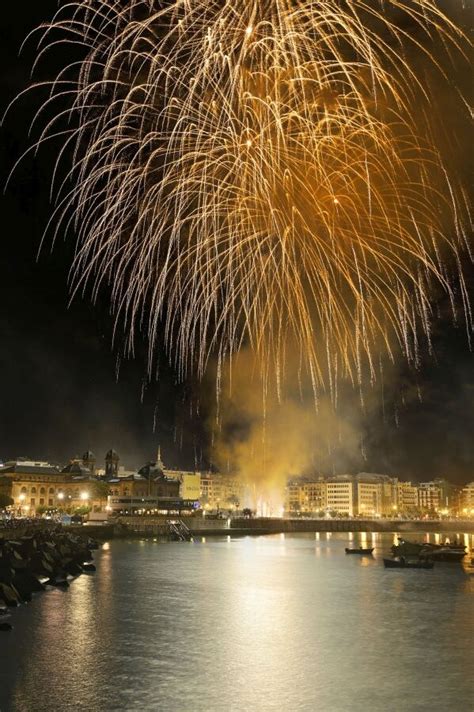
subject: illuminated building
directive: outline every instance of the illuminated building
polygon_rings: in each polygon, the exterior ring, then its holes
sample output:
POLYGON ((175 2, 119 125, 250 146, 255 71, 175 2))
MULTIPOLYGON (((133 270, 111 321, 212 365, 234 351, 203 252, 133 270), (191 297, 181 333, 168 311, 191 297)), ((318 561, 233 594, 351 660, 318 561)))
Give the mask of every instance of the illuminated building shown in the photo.
POLYGON ((473 482, 467 483, 462 490, 461 506, 460 507, 463 515, 474 516, 474 480, 473 482))
POLYGON ((325 510, 327 501, 326 493, 327 489, 324 478, 312 479, 311 478, 299 477, 289 481, 285 491, 285 511, 290 514, 298 512, 307 514, 314 513, 319 513, 325 510))
POLYGON ((356 512, 356 494, 353 477, 349 475, 342 475, 332 478, 327 481, 326 488, 327 508, 328 512, 333 512, 352 517, 356 512))
POLYGON ((241 505, 244 493, 244 486, 241 480, 237 476, 218 473, 201 473, 201 503, 207 509, 232 508, 230 507, 241 505))
POLYGON ((457 509, 459 505, 459 499, 457 489, 446 480, 439 478, 431 481, 418 484, 418 506, 420 510, 431 512, 454 513, 457 509))
POLYGON ((394 503, 394 507, 399 513, 404 514, 402 513, 408 514, 416 512, 418 505, 418 490, 417 486, 408 481, 409 482, 401 481, 397 481, 396 486, 396 502, 394 503))
POLYGON ((164 471, 166 477, 176 479, 179 483, 179 493, 181 498, 187 500, 200 500, 201 494, 201 473, 166 469, 164 471))

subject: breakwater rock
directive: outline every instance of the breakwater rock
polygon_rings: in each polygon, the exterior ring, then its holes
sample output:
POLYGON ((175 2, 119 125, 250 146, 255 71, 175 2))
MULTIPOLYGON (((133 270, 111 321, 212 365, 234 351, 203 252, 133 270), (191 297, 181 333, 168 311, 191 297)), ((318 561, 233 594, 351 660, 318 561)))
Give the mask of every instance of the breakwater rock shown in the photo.
POLYGON ((69 578, 85 573, 89 573, 95 570, 92 560, 92 550, 98 546, 93 540, 77 536, 58 527, 53 529, 25 531, 21 537, 0 538, 0 614, 1 620, 0 631, 9 631, 12 625, 4 621, 9 609, 32 600, 33 594, 45 590, 49 586, 58 586, 64 588, 69 587, 69 578))

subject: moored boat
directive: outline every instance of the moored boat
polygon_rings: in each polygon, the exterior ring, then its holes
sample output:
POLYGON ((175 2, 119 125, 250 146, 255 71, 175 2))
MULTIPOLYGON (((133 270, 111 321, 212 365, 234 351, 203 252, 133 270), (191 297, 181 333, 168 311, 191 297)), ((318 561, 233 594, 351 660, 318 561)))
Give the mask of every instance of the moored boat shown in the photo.
POLYGON ((432 569, 434 565, 434 562, 425 560, 417 561, 406 561, 403 556, 399 558, 390 559, 384 558, 383 560, 385 568, 398 568, 421 569, 432 569))
POLYGON ((364 548, 360 547, 358 548, 345 548, 346 555, 347 554, 372 555, 373 551, 374 551, 374 547, 370 548, 364 548))
POLYGON ((409 541, 398 537, 398 545, 392 545, 391 550, 393 556, 418 557, 429 558, 436 558, 437 561, 460 561, 465 555, 466 548, 464 545, 457 543, 434 544, 425 542, 422 543, 409 541))
POLYGON ((449 547, 442 547, 440 548, 430 548, 422 549, 419 554, 419 557, 424 559, 428 558, 434 561, 447 562, 459 562, 465 557, 465 549, 449 547))

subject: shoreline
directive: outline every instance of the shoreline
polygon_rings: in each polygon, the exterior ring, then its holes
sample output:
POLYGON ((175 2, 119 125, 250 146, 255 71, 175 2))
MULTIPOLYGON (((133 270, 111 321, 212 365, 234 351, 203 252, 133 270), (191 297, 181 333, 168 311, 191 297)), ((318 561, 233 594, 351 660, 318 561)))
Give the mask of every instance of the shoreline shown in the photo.
MULTIPOLYGON (((458 534, 474 533, 474 520, 454 520, 354 520, 342 519, 338 520, 268 519, 241 519, 208 521, 191 517, 181 518, 193 537, 202 536, 261 536, 286 533, 344 532, 348 533, 397 532, 459 533, 458 534)), ((98 539, 134 536, 150 537, 164 535, 167 519, 163 517, 123 517, 113 525, 84 526, 83 529, 90 532, 93 537, 98 539)))
MULTIPOLYGON (((342 519, 338 520, 300 519, 241 519, 208 521, 192 517, 180 517, 193 537, 204 536, 262 536, 285 533, 374 533, 381 532, 450 533, 465 534, 474 533, 474 520, 374 520, 342 519)), ((158 537, 168 540, 167 523, 170 518, 164 517, 122 517, 118 521, 96 524, 62 527, 63 532, 72 534, 86 539, 90 537, 102 541, 119 538, 158 537)), ((0 528, 0 539, 13 539, 20 538, 31 532, 31 526, 25 525, 14 529, 0 528)), ((36 531, 47 531, 51 528, 47 524, 39 527, 36 531)))

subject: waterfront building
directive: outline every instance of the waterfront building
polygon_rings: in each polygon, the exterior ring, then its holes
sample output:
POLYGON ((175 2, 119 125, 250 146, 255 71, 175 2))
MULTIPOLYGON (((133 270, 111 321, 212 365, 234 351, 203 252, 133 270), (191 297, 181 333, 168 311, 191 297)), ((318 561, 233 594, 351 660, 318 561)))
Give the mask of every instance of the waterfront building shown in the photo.
POLYGON ((307 477, 298 477, 289 480, 285 492, 285 497, 284 510, 290 515, 298 513, 307 514, 316 514, 321 513, 326 509, 327 499, 326 493, 327 489, 325 479, 321 477, 314 479, 307 477))
POLYGON ((161 471, 155 468, 155 463, 150 463, 142 468, 136 473, 123 477, 117 477, 108 479, 111 495, 119 497, 162 497, 179 498, 180 484, 178 480, 164 476, 161 471))
POLYGON ((431 512, 437 512, 447 514, 455 512, 459 504, 459 500, 456 488, 445 479, 440 478, 418 484, 418 506, 422 511, 431 512))
POLYGON ((341 475, 327 479, 326 490, 326 505, 328 512, 334 512, 340 515, 344 515, 352 517, 356 512, 356 493, 354 483, 354 478, 350 475, 341 475))
POLYGON ((463 515, 474 516, 474 480, 473 482, 467 483, 462 490, 462 495, 460 509, 463 515))
POLYGON ((408 515, 413 514, 418 510, 418 487, 409 481, 397 481, 396 486, 396 494, 394 503, 394 507, 399 513, 408 515))
POLYGON ((381 484, 372 482, 357 481, 356 486, 357 513, 363 516, 373 517, 381 515, 381 484))
POLYGON ((145 516, 156 515, 167 515, 171 513, 175 513, 179 515, 186 513, 191 514, 197 507, 198 503, 193 500, 185 500, 179 497, 174 498, 170 497, 142 496, 123 496, 109 495, 107 499, 107 510, 109 514, 126 516, 133 515, 145 516))
POLYGON ((206 509, 216 509, 237 507, 241 505, 244 494, 244 484, 237 476, 218 473, 209 473, 201 473, 201 502, 206 509))
POLYGON ((361 516, 392 516, 394 512, 394 504, 396 480, 386 475, 362 472, 356 475, 356 495, 357 513, 361 516))
POLYGON ((179 494, 182 499, 199 501, 201 496, 201 473, 178 470, 165 469, 164 473, 166 477, 175 480, 179 481, 179 494))

